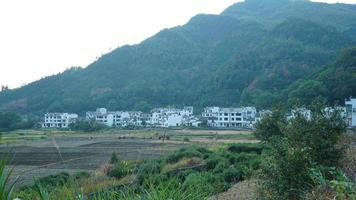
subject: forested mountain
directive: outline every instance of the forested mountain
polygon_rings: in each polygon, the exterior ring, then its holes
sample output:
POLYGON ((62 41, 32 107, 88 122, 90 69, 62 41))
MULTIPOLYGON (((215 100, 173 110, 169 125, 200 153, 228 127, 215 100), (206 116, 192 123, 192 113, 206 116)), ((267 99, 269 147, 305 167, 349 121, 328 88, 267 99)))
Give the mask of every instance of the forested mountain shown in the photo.
POLYGON ((356 5, 316 3, 304 0, 247 0, 242 3, 236 3, 219 15, 196 15, 186 25, 164 30, 137 45, 120 47, 102 57, 84 69, 80 68, 71 68, 59 74, 41 79, 18 89, 4 91, 0 93, 0 109, 39 113, 50 111, 82 112, 100 107, 107 107, 113 110, 127 109, 134 110, 147 110, 153 107, 171 105, 193 105, 199 107, 214 105, 226 106, 247 105, 255 105, 259 107, 269 107, 278 102, 285 102, 290 105, 296 102, 303 104, 320 95, 328 100, 330 104, 338 102, 351 95, 356 96, 355 87, 355 48, 345 51, 337 61, 337 57, 344 49, 356 45, 356 5))

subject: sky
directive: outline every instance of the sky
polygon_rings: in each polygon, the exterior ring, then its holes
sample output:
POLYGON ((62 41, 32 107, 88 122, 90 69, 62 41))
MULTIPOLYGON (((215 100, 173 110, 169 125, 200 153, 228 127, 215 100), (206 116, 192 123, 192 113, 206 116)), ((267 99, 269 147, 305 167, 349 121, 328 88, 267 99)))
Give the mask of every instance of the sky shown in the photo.
MULTIPOLYGON (((118 47, 128 44, 136 44, 153 35, 164 28, 169 28, 187 23, 191 17, 199 13, 218 14, 230 5, 243 0, 121 0, 4 0, 0 0, 0 85, 6 85, 12 88, 19 87, 46 76, 61 72, 72 66, 78 66, 85 67, 102 55, 118 47)), ((339 2, 348 3, 356 3, 356 0, 314 0, 317 1, 331 3, 339 2)))

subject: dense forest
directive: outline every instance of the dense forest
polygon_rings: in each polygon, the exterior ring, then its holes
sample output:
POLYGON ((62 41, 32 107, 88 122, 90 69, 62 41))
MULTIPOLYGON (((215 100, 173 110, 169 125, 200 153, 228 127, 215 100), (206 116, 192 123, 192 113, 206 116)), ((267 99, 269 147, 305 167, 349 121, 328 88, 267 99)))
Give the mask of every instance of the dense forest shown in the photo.
POLYGON ((225 106, 254 105, 260 108, 268 108, 281 101, 286 105, 308 104, 317 97, 323 98, 330 104, 342 104, 345 97, 356 96, 356 46, 356 13, 356 5, 316 3, 304 0, 247 0, 241 3, 234 4, 219 15, 196 15, 185 25, 163 30, 140 44, 120 47, 102 57, 85 68, 73 67, 59 74, 47 77, 19 88, 0 92, 0 110, 39 114, 48 111, 84 112, 99 107, 106 107, 113 110, 129 109, 146 111, 156 106, 177 105, 192 105, 198 108, 214 105, 225 106))

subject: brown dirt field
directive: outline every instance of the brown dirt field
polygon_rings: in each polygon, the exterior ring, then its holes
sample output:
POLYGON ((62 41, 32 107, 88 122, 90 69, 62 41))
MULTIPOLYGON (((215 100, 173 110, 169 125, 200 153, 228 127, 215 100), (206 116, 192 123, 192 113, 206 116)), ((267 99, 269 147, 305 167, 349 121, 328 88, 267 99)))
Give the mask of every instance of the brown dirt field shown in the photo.
POLYGON ((117 153, 120 159, 127 160, 142 160, 161 156, 180 148, 183 144, 167 143, 163 144, 157 140, 132 138, 130 139, 118 139, 117 135, 95 137, 79 136, 80 135, 70 136, 52 136, 45 139, 21 142, 11 145, 0 145, 0 157, 9 156, 9 162, 8 169, 13 169, 13 177, 20 176, 18 184, 20 186, 32 183, 35 177, 41 177, 62 172, 74 173, 81 171, 91 171, 99 168, 108 161, 113 152, 117 153))

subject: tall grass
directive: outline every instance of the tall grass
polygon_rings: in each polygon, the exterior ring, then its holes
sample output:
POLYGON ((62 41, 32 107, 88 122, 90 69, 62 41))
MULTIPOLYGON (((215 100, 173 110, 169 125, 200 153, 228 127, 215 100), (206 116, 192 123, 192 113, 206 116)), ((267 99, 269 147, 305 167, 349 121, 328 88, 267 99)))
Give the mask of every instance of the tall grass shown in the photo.
POLYGON ((38 193, 41 200, 48 200, 50 199, 48 191, 43 187, 40 181, 36 181, 35 186, 36 190, 38 193))
POLYGON ((3 200, 10 200, 12 199, 12 195, 14 188, 15 183, 17 182, 18 178, 11 183, 10 178, 10 177, 12 173, 12 169, 7 173, 6 174, 5 169, 7 162, 7 158, 1 158, 0 161, 0 199, 3 200))
POLYGON ((158 185, 148 184, 146 186, 134 189, 132 188, 125 188, 121 191, 109 190, 105 190, 96 194, 91 198, 94 200, 201 200, 206 198, 207 193, 199 191, 195 191, 189 190, 182 185, 177 179, 173 178, 169 180, 161 182, 158 185))

